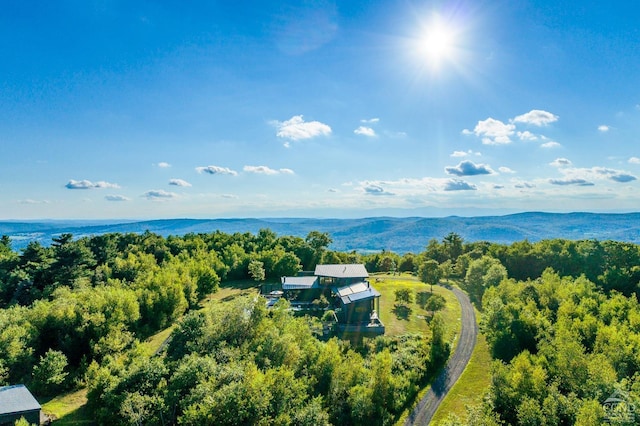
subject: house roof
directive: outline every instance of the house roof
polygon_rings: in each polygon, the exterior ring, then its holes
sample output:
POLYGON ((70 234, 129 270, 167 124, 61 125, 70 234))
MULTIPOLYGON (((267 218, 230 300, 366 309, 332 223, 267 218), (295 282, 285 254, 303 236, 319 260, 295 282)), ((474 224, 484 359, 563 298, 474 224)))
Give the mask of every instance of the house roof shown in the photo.
POLYGON ((343 304, 347 305, 358 301, 380 297, 380 293, 376 291, 373 287, 363 282, 362 282, 339 288, 337 292, 343 304))
POLYGON ((30 392, 24 385, 20 384, 21 385, 4 386, 0 388, 0 414, 7 414, 23 412, 42 409, 40 405, 30 392))
POLYGON ((318 288, 318 277, 312 276, 298 276, 294 277, 282 277, 282 290, 301 290, 314 288, 318 288))
POLYGON ((317 265, 315 269, 315 275, 317 276, 339 278, 367 278, 369 275, 364 265, 362 264, 327 264, 323 265, 317 265))

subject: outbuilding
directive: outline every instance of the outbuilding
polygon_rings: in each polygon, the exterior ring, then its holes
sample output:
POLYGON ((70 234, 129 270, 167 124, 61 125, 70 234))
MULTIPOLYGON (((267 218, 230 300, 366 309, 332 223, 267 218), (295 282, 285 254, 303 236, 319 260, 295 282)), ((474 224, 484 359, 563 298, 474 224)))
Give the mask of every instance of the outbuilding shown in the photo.
POLYGON ((18 420, 23 417, 31 424, 40 425, 41 406, 28 389, 22 384, 7 386, 0 387, 0 426, 12 425, 18 420))

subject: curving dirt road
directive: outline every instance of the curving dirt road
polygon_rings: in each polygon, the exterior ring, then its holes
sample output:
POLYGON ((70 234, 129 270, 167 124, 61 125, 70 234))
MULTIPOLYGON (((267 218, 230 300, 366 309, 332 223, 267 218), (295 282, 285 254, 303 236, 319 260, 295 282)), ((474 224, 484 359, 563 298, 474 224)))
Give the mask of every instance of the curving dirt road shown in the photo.
POLYGON ((444 368, 434 380, 428 393, 421 399, 405 422, 405 426, 414 425, 426 425, 430 422, 438 407, 454 384, 460 377, 470 359, 472 353, 475 347, 478 329, 476 322, 474 309, 467 295, 457 288, 451 288, 462 307, 461 322, 461 330, 457 347, 444 368))

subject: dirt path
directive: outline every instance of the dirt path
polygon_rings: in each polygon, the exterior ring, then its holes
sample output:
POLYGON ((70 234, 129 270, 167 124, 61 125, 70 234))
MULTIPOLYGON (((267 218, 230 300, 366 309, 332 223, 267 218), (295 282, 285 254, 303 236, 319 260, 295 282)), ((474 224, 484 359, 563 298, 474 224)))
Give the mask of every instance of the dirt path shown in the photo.
POLYGON ((467 295, 456 287, 452 289, 462 308, 460 337, 455 351, 448 361, 445 367, 437 376, 428 392, 419 402, 405 422, 405 426, 414 425, 425 425, 429 424, 438 407, 454 384, 461 375, 470 359, 472 353, 475 347, 478 329, 476 322, 474 309, 467 295))

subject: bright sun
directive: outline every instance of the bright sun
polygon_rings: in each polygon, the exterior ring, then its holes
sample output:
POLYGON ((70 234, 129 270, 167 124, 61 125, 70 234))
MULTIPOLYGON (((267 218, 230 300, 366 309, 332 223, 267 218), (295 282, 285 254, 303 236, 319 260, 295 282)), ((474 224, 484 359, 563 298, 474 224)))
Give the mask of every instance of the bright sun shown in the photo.
POLYGON ((456 44, 456 34, 451 25, 443 21, 436 15, 427 26, 425 26, 423 35, 419 41, 419 48, 420 54, 427 63, 433 68, 438 68, 446 61, 454 61, 457 49, 456 44))

